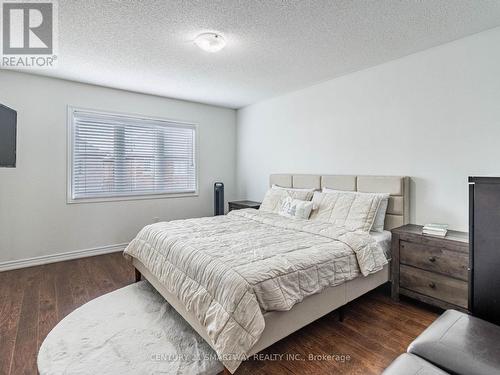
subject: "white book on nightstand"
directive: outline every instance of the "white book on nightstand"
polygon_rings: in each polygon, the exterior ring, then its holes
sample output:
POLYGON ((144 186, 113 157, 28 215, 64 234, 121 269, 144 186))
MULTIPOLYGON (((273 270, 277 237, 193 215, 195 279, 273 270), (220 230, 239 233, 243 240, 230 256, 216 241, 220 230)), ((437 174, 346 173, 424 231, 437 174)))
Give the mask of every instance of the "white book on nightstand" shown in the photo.
POLYGON ((423 227, 422 232, 423 234, 446 237, 447 232, 448 228, 448 224, 444 224, 430 223, 431 224, 427 224, 423 227))

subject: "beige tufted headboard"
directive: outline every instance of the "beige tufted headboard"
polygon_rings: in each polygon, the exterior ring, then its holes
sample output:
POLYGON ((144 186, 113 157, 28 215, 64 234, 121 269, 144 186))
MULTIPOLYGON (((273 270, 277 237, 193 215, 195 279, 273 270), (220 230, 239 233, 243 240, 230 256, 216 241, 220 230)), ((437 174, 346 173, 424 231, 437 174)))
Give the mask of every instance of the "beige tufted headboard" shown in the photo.
POLYGON ((343 175, 281 174, 272 174, 270 177, 270 185, 275 184, 283 187, 304 188, 314 188, 319 190, 324 187, 340 190, 379 193, 389 193, 390 197, 385 222, 385 229, 388 230, 409 223, 409 192, 410 178, 401 176, 365 176, 343 175))

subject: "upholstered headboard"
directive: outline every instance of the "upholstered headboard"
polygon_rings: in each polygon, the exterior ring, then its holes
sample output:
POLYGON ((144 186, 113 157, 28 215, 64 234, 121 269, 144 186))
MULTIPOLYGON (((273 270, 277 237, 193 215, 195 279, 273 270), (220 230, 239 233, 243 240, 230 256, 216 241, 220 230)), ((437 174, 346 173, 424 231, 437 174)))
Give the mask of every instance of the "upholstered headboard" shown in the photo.
POLYGON ((319 190, 324 187, 340 190, 379 193, 389 193, 390 197, 385 222, 385 229, 388 230, 409 223, 409 189, 410 181, 409 177, 397 176, 366 176, 344 175, 281 174, 272 174, 270 177, 270 185, 275 184, 283 187, 304 188, 314 188, 319 190))

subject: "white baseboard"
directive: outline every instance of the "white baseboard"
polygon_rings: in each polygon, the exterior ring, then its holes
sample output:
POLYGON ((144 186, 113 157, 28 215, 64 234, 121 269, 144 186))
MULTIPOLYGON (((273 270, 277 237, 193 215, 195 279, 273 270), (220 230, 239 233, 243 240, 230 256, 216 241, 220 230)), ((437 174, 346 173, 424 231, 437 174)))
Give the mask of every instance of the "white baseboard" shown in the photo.
POLYGON ((0 272, 16 269, 29 267, 51 263, 87 257, 105 254, 114 252, 123 251, 128 244, 124 243, 122 244, 118 244, 80 250, 72 251, 64 253, 55 254, 24 259, 0 262, 0 272))

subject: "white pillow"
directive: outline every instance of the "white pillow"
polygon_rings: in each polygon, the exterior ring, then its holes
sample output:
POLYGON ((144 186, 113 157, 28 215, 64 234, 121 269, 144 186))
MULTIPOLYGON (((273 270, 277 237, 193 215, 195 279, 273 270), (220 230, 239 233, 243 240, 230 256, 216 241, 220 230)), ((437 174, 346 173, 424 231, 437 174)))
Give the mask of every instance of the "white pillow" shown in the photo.
POLYGON ((313 204, 311 201, 307 201, 296 199, 290 197, 286 197, 281 203, 280 210, 279 208, 278 214, 282 216, 293 218, 304 219, 308 219, 310 215, 313 208, 313 204))
POLYGON ((277 189, 293 191, 302 191, 309 192, 313 192, 317 189, 311 188, 298 188, 284 187, 274 184, 272 186, 273 189, 277 189))
POLYGON ((259 210, 269 212, 273 212, 277 213, 280 209, 282 201, 288 197, 301 200, 310 201, 312 198, 315 189, 302 189, 284 188, 273 185, 273 187, 268 190, 260 206, 259 210))
POLYGON ((371 231, 379 232, 383 232, 385 223, 385 217, 388 205, 389 199, 389 194, 386 194, 382 199, 379 206, 371 231))
POLYGON ((345 191, 327 192, 314 192, 313 204, 316 209, 311 213, 311 220, 314 220, 331 223, 337 226, 346 228, 347 230, 358 231, 358 230, 369 232, 373 224, 382 197, 378 194, 362 194, 355 192, 345 191))
MULTIPOLYGON (((385 223, 385 217, 388 205, 389 198, 390 194, 386 193, 372 193, 354 192, 352 193, 365 194, 377 194, 381 196, 381 200, 372 226, 370 230, 377 232, 383 232, 385 223)), ((344 192, 342 191, 328 188, 324 188, 321 190, 325 193, 340 192, 344 192)))

